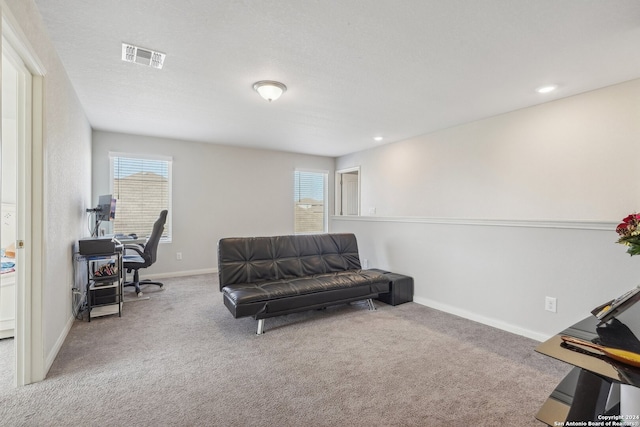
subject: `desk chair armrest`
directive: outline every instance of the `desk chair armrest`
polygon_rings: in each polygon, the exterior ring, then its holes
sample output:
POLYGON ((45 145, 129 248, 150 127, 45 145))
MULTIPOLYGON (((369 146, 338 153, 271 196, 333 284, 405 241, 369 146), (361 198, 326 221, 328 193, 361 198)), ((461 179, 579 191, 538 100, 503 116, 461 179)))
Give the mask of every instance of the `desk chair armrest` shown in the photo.
POLYGON ((124 256, 128 255, 127 254, 127 251, 130 250, 137 252, 139 256, 143 257, 144 253, 144 245, 138 244, 126 244, 128 245, 124 245, 124 256))

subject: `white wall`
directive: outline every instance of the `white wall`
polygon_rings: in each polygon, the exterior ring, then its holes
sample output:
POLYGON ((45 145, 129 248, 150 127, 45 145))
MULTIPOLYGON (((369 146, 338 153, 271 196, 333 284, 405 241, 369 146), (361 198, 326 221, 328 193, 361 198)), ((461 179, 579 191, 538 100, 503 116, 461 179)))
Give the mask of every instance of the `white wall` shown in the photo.
POLYGON ((293 234, 293 173, 296 168, 327 170, 329 174, 329 188, 333 187, 334 163, 333 158, 251 149, 237 148, 227 146, 106 132, 97 130, 93 134, 93 199, 97 200, 98 195, 110 193, 109 172, 109 152, 142 153, 173 157, 172 217, 173 241, 159 246, 158 261, 146 271, 141 271, 141 276, 150 275, 182 274, 201 271, 212 271, 217 269, 217 242, 222 237, 293 234), (176 252, 182 252, 184 258, 180 261, 176 260, 176 252))
POLYGON ((35 359, 44 358, 45 371, 50 367, 73 321, 71 306, 71 289, 73 282, 72 249, 77 239, 84 235, 84 209, 90 205, 91 165, 91 129, 78 98, 46 31, 40 15, 32 0, 3 0, 39 60, 46 70, 44 78, 43 133, 44 155, 44 225, 46 232, 44 236, 45 253, 43 262, 42 317, 44 336, 44 354, 34 354, 35 359))
POLYGON ((637 285, 640 274, 640 261, 625 254, 625 247, 616 244, 615 224, 627 214, 640 209, 640 182, 636 172, 640 133, 640 79, 618 85, 471 123, 408 140, 341 157, 336 162, 336 169, 361 166, 363 214, 375 207, 376 217, 356 219, 332 218, 332 231, 356 231, 362 257, 370 259, 370 265, 412 275, 416 281, 416 301, 536 338, 542 339, 589 315, 590 308, 637 285), (545 295, 558 298, 558 314, 543 311, 545 295))

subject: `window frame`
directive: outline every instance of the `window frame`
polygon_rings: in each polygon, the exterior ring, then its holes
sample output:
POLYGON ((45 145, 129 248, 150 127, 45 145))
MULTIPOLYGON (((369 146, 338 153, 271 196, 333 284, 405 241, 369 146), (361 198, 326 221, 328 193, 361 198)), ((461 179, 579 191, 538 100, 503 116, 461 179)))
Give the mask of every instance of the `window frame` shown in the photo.
MULTIPOLYGON (((159 243, 171 243, 173 237, 172 214, 172 206, 173 194, 172 196, 173 180, 172 174, 173 158, 168 156, 149 154, 118 152, 109 152, 109 190, 111 194, 114 194, 114 159, 119 158, 136 159, 154 161, 160 161, 167 162, 168 184, 168 199, 167 208, 168 212, 165 225, 165 230, 169 229, 169 234, 166 236, 162 236, 159 243)), ((116 218, 117 216, 117 203, 116 205, 116 218)))
POLYGON ((293 203, 294 225, 293 223, 294 234, 298 235, 302 235, 323 234, 328 233, 329 202, 328 193, 328 183, 329 171, 325 170, 302 168, 295 168, 294 170, 292 186, 293 188, 293 203), (296 231, 296 216, 295 212, 296 204, 297 203, 295 198, 296 190, 295 186, 296 180, 296 173, 306 173, 321 174, 323 178, 323 231, 301 232, 296 231))

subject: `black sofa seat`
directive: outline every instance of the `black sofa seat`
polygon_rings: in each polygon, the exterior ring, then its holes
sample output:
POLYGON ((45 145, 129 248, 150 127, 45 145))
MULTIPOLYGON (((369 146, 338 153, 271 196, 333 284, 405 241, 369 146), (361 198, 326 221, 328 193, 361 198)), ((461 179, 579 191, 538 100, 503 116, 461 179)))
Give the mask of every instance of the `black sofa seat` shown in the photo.
POLYGON ((283 314, 283 310, 289 312, 293 309, 304 308, 329 301, 338 300, 349 298, 367 299, 370 295, 388 292, 388 282, 384 283, 380 281, 379 273, 359 270, 315 275, 306 277, 269 281, 264 282, 239 284, 222 288, 227 307, 231 306, 232 313, 239 314, 235 317, 255 316, 270 317, 283 314), (334 290, 332 294, 327 293, 334 290), (299 296, 297 300, 292 299, 299 296))
POLYGON ((369 308, 375 308, 371 299, 389 291, 389 281, 379 271, 361 270, 355 236, 351 234, 324 234, 320 235, 307 235, 221 239, 218 245, 219 277, 225 305, 235 318, 251 316, 259 320, 258 334, 262 333, 263 319, 290 313, 360 300, 369 300, 369 308))

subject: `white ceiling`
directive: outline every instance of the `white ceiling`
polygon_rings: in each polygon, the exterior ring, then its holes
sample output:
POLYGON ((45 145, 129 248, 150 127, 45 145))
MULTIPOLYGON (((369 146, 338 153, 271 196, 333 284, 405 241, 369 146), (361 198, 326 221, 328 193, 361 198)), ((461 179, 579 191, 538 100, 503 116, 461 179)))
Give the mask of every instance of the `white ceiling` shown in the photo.
POLYGON ((388 143, 640 77, 640 0, 256 0, 35 0, 53 41, 94 129, 332 156, 337 156, 376 146, 373 137, 379 135, 388 143), (122 41, 168 54, 163 71, 121 61, 122 41), (266 79, 282 81, 289 90, 271 105, 251 89, 254 82, 266 79), (549 82, 560 86, 554 94, 540 95, 534 89, 549 82))

